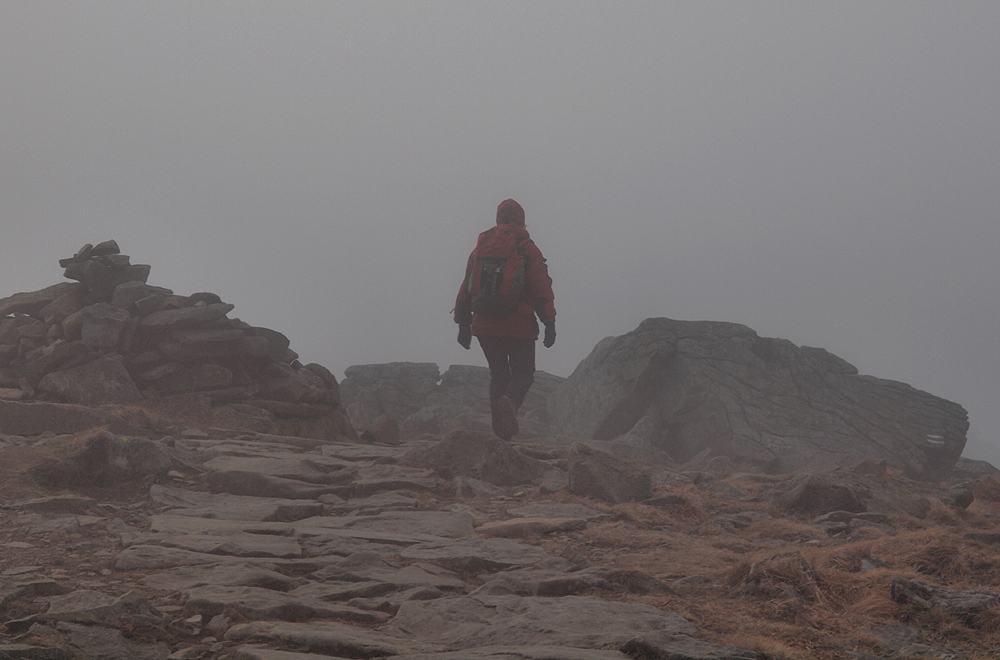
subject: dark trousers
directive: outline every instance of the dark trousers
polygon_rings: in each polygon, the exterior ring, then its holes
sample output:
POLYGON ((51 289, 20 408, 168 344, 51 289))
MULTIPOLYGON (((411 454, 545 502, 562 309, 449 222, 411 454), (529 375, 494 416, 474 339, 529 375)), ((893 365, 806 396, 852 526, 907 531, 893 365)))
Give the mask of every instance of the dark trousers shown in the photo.
POLYGON ((534 379, 535 365, 535 340, 500 336, 480 336, 478 339, 488 363, 490 371, 490 397, 493 427, 499 436, 500 429, 498 425, 498 401, 506 395, 514 405, 515 410, 520 407, 534 379))

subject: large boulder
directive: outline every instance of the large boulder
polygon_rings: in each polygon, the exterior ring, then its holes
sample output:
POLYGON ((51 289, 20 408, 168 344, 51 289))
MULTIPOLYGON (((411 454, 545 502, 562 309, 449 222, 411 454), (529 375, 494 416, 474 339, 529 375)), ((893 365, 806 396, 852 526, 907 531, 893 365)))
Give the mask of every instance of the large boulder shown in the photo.
POLYGON ((648 499, 652 493, 652 481, 650 476, 631 463, 582 443, 576 443, 569 449, 569 464, 568 487, 570 493, 615 503, 648 499))
POLYGON ((416 446, 399 459, 401 465, 431 468, 446 478, 471 477, 498 486, 510 486, 532 483, 540 479, 548 468, 547 464, 524 455, 491 433, 484 433, 460 429, 447 434, 442 440, 429 446, 416 446))
POLYGON ((966 445, 967 412, 959 405, 897 382, 859 375, 856 368, 821 348, 799 347, 786 340, 760 337, 747 326, 718 322, 689 322, 655 318, 643 321, 637 329, 625 335, 603 339, 573 373, 548 399, 548 416, 556 432, 574 439, 614 440, 663 450, 682 463, 704 451, 754 463, 771 471, 822 469, 868 459, 883 460, 912 476, 935 477, 950 470, 966 445))
POLYGON ((38 389, 61 397, 71 403, 94 406, 109 403, 133 403, 141 400, 142 396, 126 370, 122 356, 118 355, 109 355, 70 369, 50 373, 41 379, 38 389))

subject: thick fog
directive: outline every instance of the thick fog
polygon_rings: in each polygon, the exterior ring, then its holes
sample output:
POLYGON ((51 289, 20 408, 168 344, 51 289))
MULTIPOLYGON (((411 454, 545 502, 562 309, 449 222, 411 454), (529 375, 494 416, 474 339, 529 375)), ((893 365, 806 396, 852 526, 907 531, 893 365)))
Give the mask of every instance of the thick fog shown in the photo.
POLYGON ((64 281, 57 262, 83 245, 115 238, 134 263, 152 264, 149 282, 185 294, 211 290, 237 306, 231 316, 284 332, 304 362, 320 362, 341 375, 350 364, 403 361, 485 365, 480 351, 460 349, 450 313, 475 236, 494 222, 497 203, 511 197, 523 204, 532 236, 548 260, 558 309, 556 345, 538 349, 538 368, 567 377, 602 337, 624 334, 649 317, 736 322, 800 345, 823 347, 872 375, 904 382, 966 406, 972 425, 966 456, 1000 462, 1000 165, 1000 3, 994 2, 440 2, 3 2, 0 17, 0 224, 4 231, 0 297, 64 281))

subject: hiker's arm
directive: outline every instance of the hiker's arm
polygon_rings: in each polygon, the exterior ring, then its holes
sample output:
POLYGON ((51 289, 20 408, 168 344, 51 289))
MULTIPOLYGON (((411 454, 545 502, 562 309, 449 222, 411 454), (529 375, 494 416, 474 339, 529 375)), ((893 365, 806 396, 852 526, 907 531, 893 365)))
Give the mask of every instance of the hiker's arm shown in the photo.
POLYGON ((454 321, 461 326, 469 326, 472 322, 471 298, 468 291, 468 283, 473 262, 471 255, 467 264, 465 276, 463 280, 456 299, 454 311, 454 321))
POLYGON ((548 273, 546 262, 540 251, 531 241, 525 247, 526 269, 526 293, 540 321, 544 324, 555 322, 556 311, 554 305, 554 295, 552 289, 552 281, 548 273))

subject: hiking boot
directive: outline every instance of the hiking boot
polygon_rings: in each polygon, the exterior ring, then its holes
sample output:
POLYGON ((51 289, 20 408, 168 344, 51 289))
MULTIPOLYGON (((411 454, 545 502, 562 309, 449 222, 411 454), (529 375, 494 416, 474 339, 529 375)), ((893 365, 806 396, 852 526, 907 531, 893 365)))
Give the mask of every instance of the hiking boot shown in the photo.
POLYGON ((499 431, 497 434, 502 440, 508 441, 520 432, 515 408, 512 402, 507 396, 502 396, 498 402, 498 421, 499 431))

